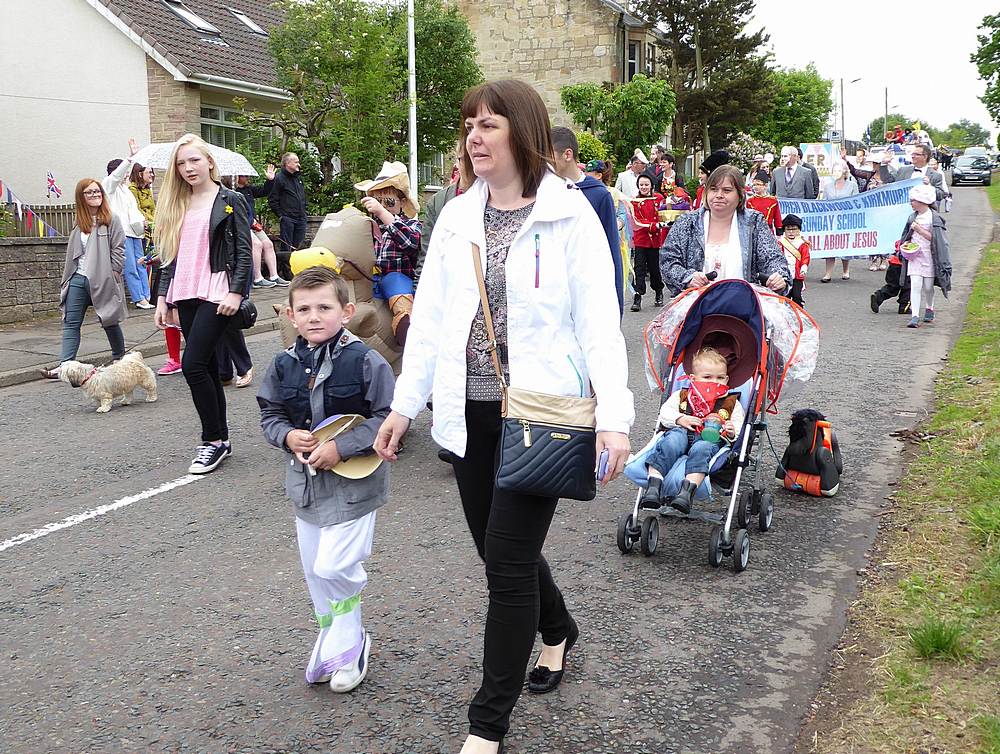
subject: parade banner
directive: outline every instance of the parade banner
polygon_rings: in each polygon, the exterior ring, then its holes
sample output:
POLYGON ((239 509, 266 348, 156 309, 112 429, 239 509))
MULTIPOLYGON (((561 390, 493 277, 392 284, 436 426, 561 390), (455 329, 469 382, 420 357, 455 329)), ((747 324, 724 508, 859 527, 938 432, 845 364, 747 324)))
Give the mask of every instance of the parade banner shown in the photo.
POLYGON ((830 177, 834 160, 839 157, 839 145, 827 142, 820 143, 801 143, 799 146, 803 154, 803 160, 814 166, 821 179, 830 177))
POLYGON ((892 254, 908 217, 912 212, 908 196, 911 188, 922 182, 919 178, 889 184, 845 199, 815 200, 778 199, 781 215, 796 214, 802 219, 801 231, 810 244, 812 258, 850 257, 892 254))

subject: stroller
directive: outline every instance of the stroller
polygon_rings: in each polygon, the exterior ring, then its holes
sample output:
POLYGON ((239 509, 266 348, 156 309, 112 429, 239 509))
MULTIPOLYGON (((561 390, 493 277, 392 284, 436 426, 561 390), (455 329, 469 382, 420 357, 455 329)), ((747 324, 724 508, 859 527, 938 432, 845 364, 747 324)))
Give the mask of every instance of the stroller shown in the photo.
MULTIPOLYGON (((659 542, 659 516, 699 520, 713 525, 709 542, 709 564, 718 568, 725 557, 732 556, 736 573, 747 569, 751 547, 748 528, 755 519, 759 531, 766 532, 772 525, 774 509, 773 495, 763 488, 763 435, 768 431, 767 413, 776 413, 775 406, 786 378, 804 381, 811 376, 818 352, 819 327, 805 311, 786 298, 740 280, 727 279, 680 294, 646 328, 645 337, 647 374, 651 388, 661 391, 661 401, 687 384, 692 358, 702 347, 712 347, 727 358, 730 394, 736 393, 747 417, 732 444, 723 446, 710 461, 708 474, 695 493, 695 501, 711 500, 713 486, 730 499, 722 514, 698 510, 685 514, 665 505, 640 520, 640 503, 647 480, 646 459, 663 433, 658 423, 648 444, 629 459, 624 474, 639 487, 632 510, 623 514, 617 524, 617 546, 623 554, 631 552, 637 541, 644 556, 654 555, 659 542)), ((678 492, 685 475, 686 457, 680 458, 663 478, 662 493, 670 497, 678 492)))

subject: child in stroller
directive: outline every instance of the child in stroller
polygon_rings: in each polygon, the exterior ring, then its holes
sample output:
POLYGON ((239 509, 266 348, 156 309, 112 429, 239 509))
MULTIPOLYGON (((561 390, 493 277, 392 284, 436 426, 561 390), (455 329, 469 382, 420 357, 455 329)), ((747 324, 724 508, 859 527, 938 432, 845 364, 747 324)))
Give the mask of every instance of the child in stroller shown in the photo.
POLYGON ((728 389, 728 367, 726 358, 712 347, 703 347, 693 356, 689 387, 677 390, 661 405, 658 424, 666 429, 646 459, 648 482, 640 504, 643 509, 658 509, 665 503, 684 514, 690 513, 695 492, 710 470, 710 464, 724 442, 732 442, 739 436, 745 414, 737 393, 728 389), (668 501, 664 499, 662 486, 664 475, 668 474, 680 457, 687 455, 684 478, 679 493, 668 501))

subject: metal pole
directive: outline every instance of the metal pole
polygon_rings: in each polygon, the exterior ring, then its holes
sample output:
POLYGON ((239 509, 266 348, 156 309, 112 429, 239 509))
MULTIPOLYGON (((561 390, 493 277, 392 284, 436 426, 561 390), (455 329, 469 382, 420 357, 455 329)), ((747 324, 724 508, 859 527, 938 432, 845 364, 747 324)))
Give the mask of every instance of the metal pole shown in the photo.
POLYGON ((409 122, 409 177, 411 189, 415 194, 419 192, 417 177, 417 135, 416 112, 416 81, 415 58, 415 25, 414 0, 408 0, 408 6, 407 10, 408 16, 408 70, 409 122))
POLYGON ((840 79, 840 98, 841 120, 842 127, 841 130, 841 145, 846 147, 846 133, 845 118, 844 95, 844 81, 842 77, 840 79))
POLYGON ((885 91, 885 103, 884 120, 883 139, 885 138, 885 134, 888 132, 888 128, 887 124, 888 120, 888 91, 886 86, 885 91))

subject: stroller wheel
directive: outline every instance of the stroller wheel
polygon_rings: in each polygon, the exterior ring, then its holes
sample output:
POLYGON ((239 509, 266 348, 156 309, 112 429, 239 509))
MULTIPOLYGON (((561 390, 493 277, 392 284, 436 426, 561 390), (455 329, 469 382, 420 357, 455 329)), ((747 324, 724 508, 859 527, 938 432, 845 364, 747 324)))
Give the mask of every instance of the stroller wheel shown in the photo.
POLYGON ((734 570, 738 573, 745 570, 749 562, 750 546, 750 540, 748 531, 744 529, 740 529, 736 533, 734 540, 734 550, 733 554, 734 570))
POLYGON ((646 556, 650 556, 654 554, 657 548, 659 535, 658 531, 659 527, 658 520, 656 514, 645 518, 642 523, 640 539, 640 548, 642 553, 646 556))
POLYGON ((617 533, 617 545, 619 550, 624 554, 630 553, 636 543, 632 533, 633 527, 633 517, 632 513, 625 513, 619 518, 617 533))
POLYGON ((769 530, 773 521, 773 495, 769 492, 761 492, 758 516, 758 531, 765 532, 769 530))
POLYGON ((722 540, 723 530, 722 526, 714 526, 711 532, 709 546, 709 564, 713 567, 717 568, 721 565, 723 558, 723 545, 722 540))
POLYGON ((749 525, 750 519, 752 514, 753 496, 750 490, 744 490, 739 497, 737 507, 737 521, 739 529, 746 529, 749 525))

